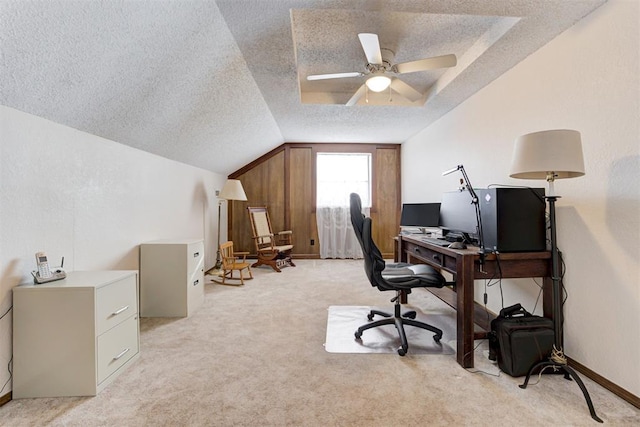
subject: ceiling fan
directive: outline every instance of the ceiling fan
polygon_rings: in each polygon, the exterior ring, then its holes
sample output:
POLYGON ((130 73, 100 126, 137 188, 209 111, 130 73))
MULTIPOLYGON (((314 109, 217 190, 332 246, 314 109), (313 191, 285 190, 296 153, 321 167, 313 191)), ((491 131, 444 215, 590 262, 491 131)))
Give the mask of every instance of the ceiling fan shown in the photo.
POLYGON ((345 105, 350 106, 355 105, 368 89, 374 92, 381 92, 389 88, 412 102, 419 100, 423 95, 412 87, 398 78, 393 74, 403 74, 433 69, 453 67, 457 64, 456 56, 451 54, 396 64, 393 63, 394 52, 388 49, 380 48, 378 35, 370 33, 360 33, 358 36, 367 60, 365 72, 347 72, 306 76, 309 81, 343 78, 370 76, 366 81, 356 92, 345 105))

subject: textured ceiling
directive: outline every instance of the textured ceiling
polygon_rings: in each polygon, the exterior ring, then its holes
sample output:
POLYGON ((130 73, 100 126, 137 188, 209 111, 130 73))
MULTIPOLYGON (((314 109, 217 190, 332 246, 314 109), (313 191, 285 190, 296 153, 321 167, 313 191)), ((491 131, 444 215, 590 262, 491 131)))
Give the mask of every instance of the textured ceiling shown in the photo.
POLYGON ((90 0, 0 0, 0 104, 175 160, 223 174, 230 173, 284 142, 404 142, 596 8, 606 0, 315 0, 90 0), (371 96, 367 105, 343 106, 364 81, 362 77, 328 81, 306 82, 306 75, 364 70, 366 61, 356 34, 364 32, 378 33, 381 47, 394 50, 396 63, 452 53, 459 59, 456 67, 401 75, 403 80, 421 92, 424 98, 410 105, 398 97, 387 95, 371 96))

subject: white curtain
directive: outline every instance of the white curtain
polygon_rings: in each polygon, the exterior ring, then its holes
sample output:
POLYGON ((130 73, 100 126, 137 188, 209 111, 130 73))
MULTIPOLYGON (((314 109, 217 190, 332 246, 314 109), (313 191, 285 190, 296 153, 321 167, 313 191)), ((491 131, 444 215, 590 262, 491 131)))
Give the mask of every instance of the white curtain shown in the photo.
MULTIPOLYGON (((316 214, 321 258, 349 258, 358 259, 363 257, 361 248, 352 227, 349 207, 317 207, 316 214)), ((369 217, 369 208, 364 208, 363 213, 369 217)))

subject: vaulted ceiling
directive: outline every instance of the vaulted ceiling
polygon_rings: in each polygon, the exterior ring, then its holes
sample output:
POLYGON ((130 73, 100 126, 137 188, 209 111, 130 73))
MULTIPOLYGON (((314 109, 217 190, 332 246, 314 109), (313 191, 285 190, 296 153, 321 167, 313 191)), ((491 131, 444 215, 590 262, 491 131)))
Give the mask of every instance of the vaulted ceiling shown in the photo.
POLYGON ((0 0, 0 103, 98 136, 218 173, 228 174, 285 142, 351 142, 400 143, 414 135, 594 10, 607 0, 214 0, 89 0, 0 0), (307 82, 307 75, 365 71, 367 62, 357 34, 377 33, 381 47, 394 52, 396 63, 455 53, 456 67, 403 74, 400 78, 423 95, 418 101, 408 102, 394 92, 369 93, 353 106, 344 105, 364 82, 365 76, 307 82))

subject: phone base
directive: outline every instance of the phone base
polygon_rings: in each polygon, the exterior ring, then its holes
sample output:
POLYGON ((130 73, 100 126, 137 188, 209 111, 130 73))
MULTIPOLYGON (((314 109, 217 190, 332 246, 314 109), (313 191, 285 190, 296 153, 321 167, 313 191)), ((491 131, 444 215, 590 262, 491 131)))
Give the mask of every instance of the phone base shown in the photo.
POLYGON ((31 273, 34 278, 34 284, 41 284, 64 279, 66 278, 66 273, 62 270, 58 270, 54 272, 53 272, 51 276, 46 278, 42 278, 37 272, 33 271, 31 273))

